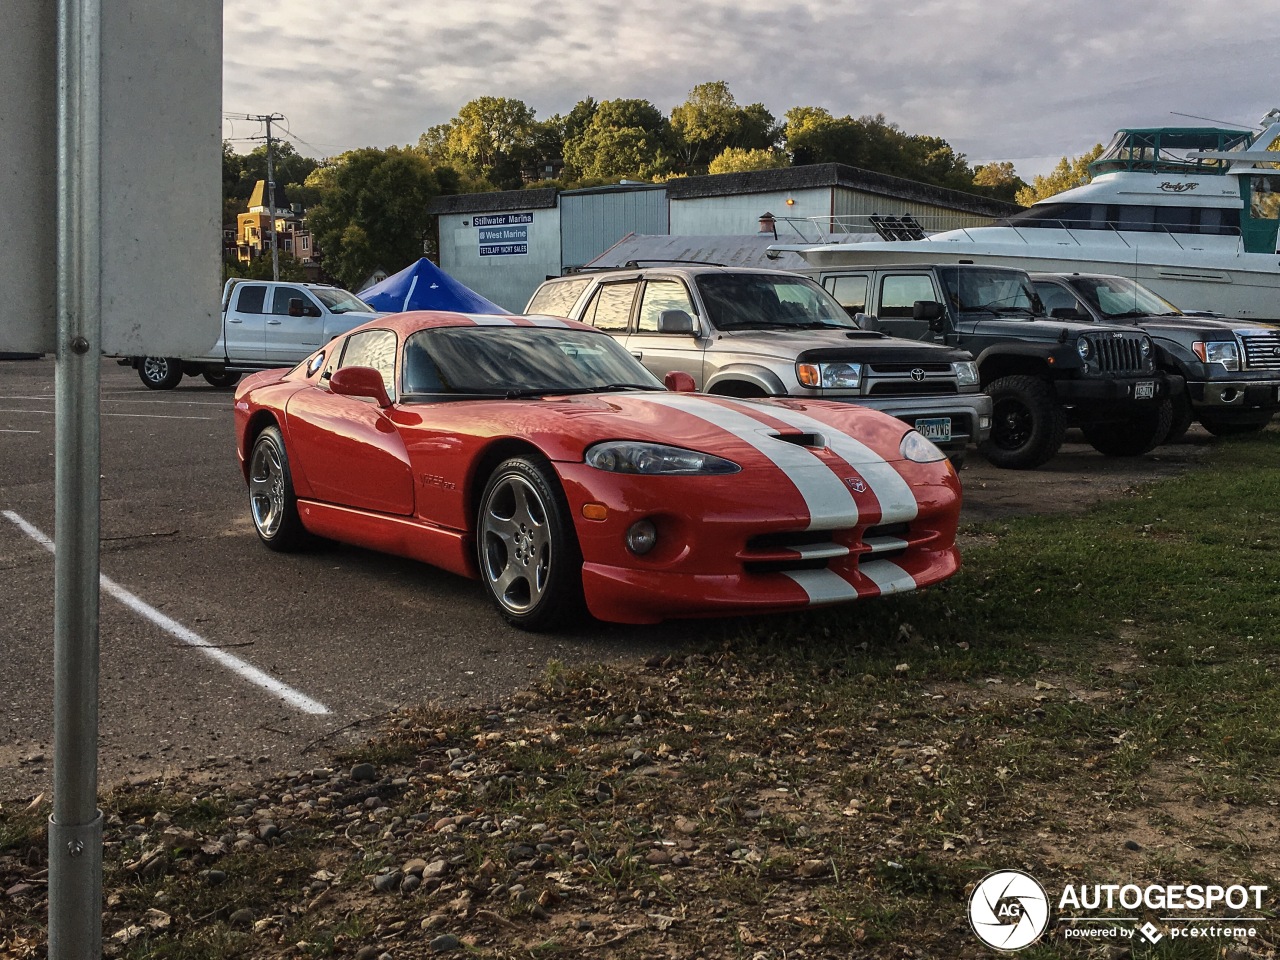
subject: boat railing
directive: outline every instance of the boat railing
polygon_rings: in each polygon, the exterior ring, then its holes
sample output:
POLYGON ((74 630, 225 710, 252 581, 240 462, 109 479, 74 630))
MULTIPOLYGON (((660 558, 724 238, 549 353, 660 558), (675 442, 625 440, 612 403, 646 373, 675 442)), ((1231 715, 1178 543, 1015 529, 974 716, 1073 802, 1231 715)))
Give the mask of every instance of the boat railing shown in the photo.
MULTIPOLYGON (((1029 246, 1034 245, 1045 229, 1059 228, 1077 246, 1087 246, 1079 235, 1094 236, 1104 230, 1130 249, 1136 245, 1124 234, 1162 235, 1183 251, 1187 246, 1167 223, 1141 223, 1141 230, 1125 230, 1118 223, 1108 222, 1099 226, 1081 226, 1081 221, 1066 219, 1040 219, 1033 228, 1003 219, 958 214, 933 216, 838 215, 800 218, 778 217, 777 237, 780 243, 802 243, 823 244, 877 240, 891 241, 932 241, 937 233, 963 234, 972 243, 982 239, 970 233, 971 229, 994 226, 1007 228, 1021 241, 1029 246)), ((1224 225, 1212 236, 1235 237, 1238 253, 1243 251, 1243 236, 1239 228, 1224 225)))
POLYGON ((995 218, 961 213, 926 215, 908 213, 896 215, 884 214, 835 215, 802 217, 776 217, 776 231, 780 242, 832 243, 861 237, 888 240, 912 240, 927 239, 933 233, 994 224, 995 218))

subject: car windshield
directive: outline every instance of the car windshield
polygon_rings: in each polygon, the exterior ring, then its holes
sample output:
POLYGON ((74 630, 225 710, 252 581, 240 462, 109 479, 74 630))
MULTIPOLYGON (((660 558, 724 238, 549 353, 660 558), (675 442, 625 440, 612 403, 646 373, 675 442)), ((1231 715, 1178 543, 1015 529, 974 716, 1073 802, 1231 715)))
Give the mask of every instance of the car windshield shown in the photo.
POLYGON ((721 330, 764 329, 812 329, 828 327, 844 329, 857 329, 856 325, 837 301, 818 285, 802 277, 773 276, 762 274, 740 274, 727 273, 700 275, 696 281, 713 327, 721 330))
POLYGON ((1031 316, 1037 313, 1039 301, 1028 276, 1018 271, 987 269, 965 265, 963 269, 939 268, 938 272, 950 304, 961 313, 1006 316, 1031 316))
POLYGON ((664 386, 611 337, 588 330, 504 325, 500 326, 458 326, 430 328, 413 334, 405 341, 403 364, 403 394, 529 396, 631 389, 662 390, 664 386))
POLYGON ((1144 286, 1122 277, 1071 277, 1070 282, 1073 289, 1106 319, 1113 320, 1143 316, 1180 315, 1178 308, 1144 286))
POLYGON ((311 288, 310 292, 318 299, 334 314, 355 313, 375 313, 373 309, 350 292, 339 288, 311 288))

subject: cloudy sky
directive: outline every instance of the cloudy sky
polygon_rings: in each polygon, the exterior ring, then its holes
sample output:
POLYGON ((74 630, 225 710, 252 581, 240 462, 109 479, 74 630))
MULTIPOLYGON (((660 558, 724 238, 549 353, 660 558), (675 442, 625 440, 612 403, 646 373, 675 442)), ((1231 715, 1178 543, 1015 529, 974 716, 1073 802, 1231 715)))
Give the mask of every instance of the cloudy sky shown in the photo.
MULTIPOLYGON (((907 132, 941 136, 974 164, 1010 159, 1024 180, 1048 171, 1063 155, 1078 156, 1122 127, 1198 123, 1178 113, 1250 127, 1280 101, 1275 86, 1274 0, 1236 0, 1229 6, 1192 0, 1134 3, 1117 0, 746 0, 631 0, 619 4, 590 0, 544 0, 535 4, 502 0, 279 0, 273 3, 225 0, 224 107, 227 113, 283 114, 298 152, 319 157, 358 147, 412 144, 430 126, 449 121, 467 101, 484 95, 521 99, 542 119, 568 111, 581 99, 647 98, 667 114, 699 83, 724 79, 740 105, 761 101, 778 119, 792 106, 822 106, 837 116, 881 114, 907 132)), ((252 149, 259 125, 227 120, 223 133, 242 150, 252 149)))

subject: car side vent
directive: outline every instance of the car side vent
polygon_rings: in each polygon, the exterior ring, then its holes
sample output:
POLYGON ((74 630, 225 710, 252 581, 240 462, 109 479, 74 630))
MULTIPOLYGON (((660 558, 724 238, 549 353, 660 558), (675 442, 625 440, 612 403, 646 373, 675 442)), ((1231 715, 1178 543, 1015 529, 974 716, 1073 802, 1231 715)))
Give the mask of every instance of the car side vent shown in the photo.
POLYGON ((812 433, 796 433, 792 434, 774 434, 772 438, 788 443, 805 447, 821 448, 826 446, 824 438, 818 434, 812 433))

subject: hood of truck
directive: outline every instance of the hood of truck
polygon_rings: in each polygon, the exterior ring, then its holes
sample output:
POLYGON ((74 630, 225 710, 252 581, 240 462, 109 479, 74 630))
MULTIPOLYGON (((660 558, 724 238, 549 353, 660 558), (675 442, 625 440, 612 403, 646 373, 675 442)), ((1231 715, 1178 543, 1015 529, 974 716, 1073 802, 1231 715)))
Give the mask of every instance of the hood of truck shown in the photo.
POLYGON ((939 344, 904 339, 856 329, 842 330, 833 328, 828 330, 759 330, 718 332, 707 352, 788 360, 801 358, 831 362, 953 362, 973 359, 968 352, 939 344))

